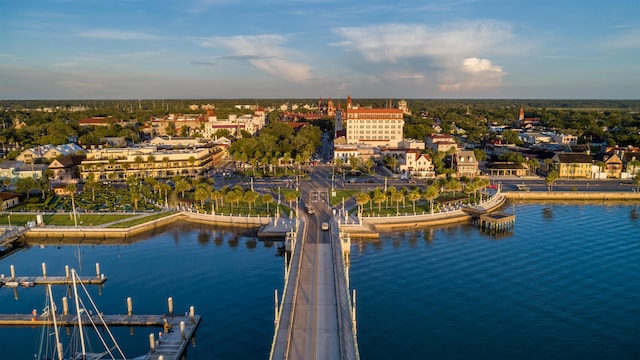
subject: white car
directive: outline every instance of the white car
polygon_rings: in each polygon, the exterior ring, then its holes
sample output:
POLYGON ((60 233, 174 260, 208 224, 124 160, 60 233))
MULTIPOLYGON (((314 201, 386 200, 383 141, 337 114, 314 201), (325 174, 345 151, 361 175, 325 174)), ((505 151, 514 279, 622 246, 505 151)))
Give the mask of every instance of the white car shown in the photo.
POLYGON ((327 222, 323 222, 321 226, 321 227, 323 231, 327 231, 329 228, 329 226, 327 222))

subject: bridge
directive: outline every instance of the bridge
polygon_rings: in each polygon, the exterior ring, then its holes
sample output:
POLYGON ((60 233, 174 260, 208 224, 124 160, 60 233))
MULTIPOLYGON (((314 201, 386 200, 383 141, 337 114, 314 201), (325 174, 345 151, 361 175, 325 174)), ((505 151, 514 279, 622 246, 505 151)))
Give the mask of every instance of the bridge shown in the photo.
POLYGON ((347 234, 341 234, 327 205, 327 191, 309 192, 309 205, 313 210, 309 216, 301 217, 292 232, 287 235, 288 248, 292 251, 286 255, 285 284, 280 305, 277 291, 275 297, 275 328, 270 359, 359 359, 356 333, 355 310, 355 291, 350 295, 348 275, 350 241, 347 234), (322 230, 322 223, 330 224, 328 230, 322 230))

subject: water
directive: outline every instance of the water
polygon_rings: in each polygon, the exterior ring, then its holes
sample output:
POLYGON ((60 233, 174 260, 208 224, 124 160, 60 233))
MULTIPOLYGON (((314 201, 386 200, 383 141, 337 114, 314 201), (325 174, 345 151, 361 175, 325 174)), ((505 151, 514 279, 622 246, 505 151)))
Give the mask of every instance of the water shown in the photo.
MULTIPOLYGON (((484 358, 553 359, 638 359, 640 355, 640 226, 635 206, 549 205, 528 204, 515 206, 517 218, 515 232, 497 237, 481 233, 474 227, 463 225, 383 235, 379 241, 353 244, 350 283, 357 291, 358 337, 362 359, 480 359, 484 358)), ((135 313, 166 313, 166 298, 172 295, 177 312, 185 312, 191 304, 204 319, 197 333, 197 347, 189 349, 188 359, 268 359, 273 333, 273 290, 282 290, 283 258, 275 256, 275 246, 234 231, 208 228, 189 224, 132 244, 116 246, 54 246, 24 250, 0 261, 0 273, 8 274, 13 263, 19 276, 41 274, 41 262, 46 262, 49 275, 63 275, 65 265, 81 269, 82 275, 94 275, 96 261, 109 279, 99 295, 97 287, 90 288, 103 313, 126 313, 126 297, 133 297, 135 313)), ((2 359, 32 359, 37 347, 40 328, 0 328, 0 334, 7 344, 2 350, 2 359)), ((4 313, 28 313, 34 308, 41 309, 44 303, 44 288, 19 289, 19 301, 10 289, 0 288, 0 304, 4 313)), ((137 328, 132 336, 127 329, 114 329, 126 355, 132 357, 148 352, 148 328, 137 328)), ((64 288, 54 287, 56 300, 63 296, 64 288)))

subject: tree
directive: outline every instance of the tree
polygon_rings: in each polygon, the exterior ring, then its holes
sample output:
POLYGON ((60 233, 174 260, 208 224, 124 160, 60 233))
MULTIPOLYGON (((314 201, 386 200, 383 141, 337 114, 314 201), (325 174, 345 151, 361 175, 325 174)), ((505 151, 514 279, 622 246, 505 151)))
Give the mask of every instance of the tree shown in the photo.
POLYGON ((249 209, 249 213, 251 213, 252 204, 256 202, 259 197, 259 195, 257 192, 250 190, 248 191, 246 191, 243 196, 243 200, 248 203, 249 209))
POLYGON ((357 156, 353 155, 351 155, 348 160, 351 167, 352 172, 356 172, 355 171, 357 168, 360 161, 360 160, 357 156))
POLYGON ((16 191, 20 192, 21 193, 25 193, 28 200, 31 190, 36 187, 35 180, 31 177, 28 177, 24 178, 18 178, 15 184, 16 191))
POLYGON ((356 201, 359 207, 359 213, 363 212, 362 211, 362 205, 363 205, 370 202, 371 201, 371 197, 367 193, 360 191, 362 192, 360 192, 356 194, 356 201))
POLYGON ((181 193, 181 197, 184 198, 184 194, 186 191, 190 191, 192 189, 192 185, 189 182, 189 181, 183 178, 180 178, 175 181, 175 187, 176 191, 181 193))
POLYGON ((413 210, 414 216, 416 213, 416 209, 415 209, 417 200, 420 200, 421 196, 420 192, 417 190, 412 190, 408 195, 410 201, 412 202, 413 206, 413 210))
POLYGON ((205 184, 199 184, 196 188, 195 190, 194 197, 195 200, 200 202, 202 208, 203 207, 204 209, 204 204, 205 202, 210 196, 209 186, 205 184))
POLYGON ((197 160, 196 159, 194 156, 190 156, 187 160, 190 165, 191 169, 191 173, 193 174, 195 173, 194 168, 194 166, 197 160))
POLYGON ((68 184, 66 187, 67 192, 71 195, 72 205, 72 214, 74 221, 75 226, 77 227, 77 221, 75 205, 75 193, 77 189, 76 185, 72 183, 73 184, 68 184))
POLYGON ((433 213, 433 202, 439 195, 438 187, 434 184, 435 185, 428 186, 423 195, 424 198, 430 202, 431 213, 433 213))
POLYGON ((92 195, 92 201, 95 202, 95 191, 99 184, 96 180, 95 178, 95 174, 93 173, 89 173, 89 174, 86 181, 85 182, 85 188, 87 188, 91 189, 92 195))
POLYGON ((405 199, 404 195, 402 191, 396 191, 392 196, 392 201, 393 199, 396 203, 396 215, 399 215, 399 203, 405 199))
POLYGON ((548 173, 545 179, 545 182, 548 188, 548 191, 551 191, 555 182, 558 178, 558 174, 555 170, 548 173))
POLYGON ((267 193, 267 194, 262 195, 261 200, 263 203, 267 205, 267 213, 270 214, 270 211, 269 206, 274 200, 273 196, 271 194, 267 193))
POLYGON ((386 201, 387 197, 384 192, 383 192, 379 189, 375 189, 373 195, 372 199, 377 205, 378 203, 379 213, 381 213, 381 204, 386 201))

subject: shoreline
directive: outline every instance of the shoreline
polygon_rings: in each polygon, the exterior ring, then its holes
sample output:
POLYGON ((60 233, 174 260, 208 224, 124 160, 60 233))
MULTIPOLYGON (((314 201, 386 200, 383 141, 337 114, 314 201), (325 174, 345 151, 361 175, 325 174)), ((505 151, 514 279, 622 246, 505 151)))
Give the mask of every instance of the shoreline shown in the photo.
MULTIPOLYGON (((130 242, 149 233, 164 231, 168 227, 178 221, 184 221, 196 224, 237 227, 251 229, 260 227, 272 222, 274 218, 266 217, 224 216, 186 212, 181 212, 127 228, 85 227, 59 227, 47 226, 30 228, 20 237, 27 241, 35 239, 64 241, 66 239, 78 240, 83 239, 101 240, 106 243, 130 242)), ((378 237, 378 231, 391 231, 403 229, 411 229, 428 226, 437 226, 458 223, 471 220, 472 216, 460 209, 451 212, 430 214, 377 217, 365 217, 361 219, 361 224, 339 224, 342 230, 354 237, 378 237)), ((551 202, 556 203, 577 201, 584 202, 627 203, 640 202, 640 192, 595 192, 575 191, 565 192, 543 191, 531 192, 504 192, 498 201, 488 204, 485 211, 492 212, 504 206, 508 200, 520 202, 551 202)))

